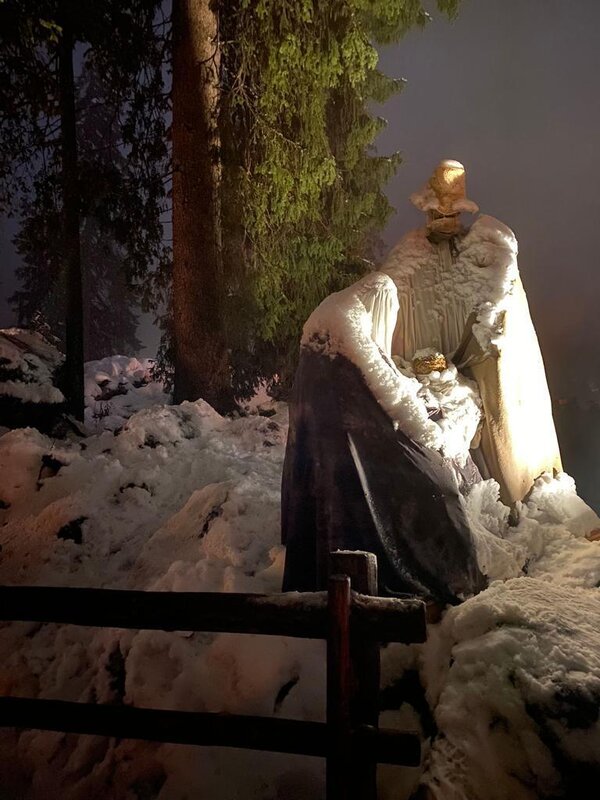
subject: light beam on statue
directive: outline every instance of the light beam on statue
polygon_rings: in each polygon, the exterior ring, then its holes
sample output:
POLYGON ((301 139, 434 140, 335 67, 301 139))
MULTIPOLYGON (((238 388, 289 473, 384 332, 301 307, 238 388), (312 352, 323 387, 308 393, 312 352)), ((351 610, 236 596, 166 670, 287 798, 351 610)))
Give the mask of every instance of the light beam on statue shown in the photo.
POLYGON ((380 592, 385 595, 410 594, 452 604, 485 587, 462 497, 483 479, 492 478, 499 484, 501 500, 509 507, 524 498, 540 474, 562 470, 543 362, 517 265, 517 242, 512 230, 494 218, 482 214, 468 227, 460 215, 477 213, 479 206, 467 197, 464 166, 449 159, 440 163, 424 188, 410 199, 426 216, 425 227, 405 234, 379 270, 327 298, 313 313, 304 327, 299 365, 290 410, 290 426, 282 486, 282 537, 287 547, 284 590, 310 590, 325 586, 330 550, 362 548, 378 555, 380 592))
POLYGON ((523 498, 542 472, 562 469, 543 362, 517 265, 517 242, 512 230, 490 216, 480 216, 470 228, 463 227, 460 214, 478 212, 478 205, 466 197, 465 169, 458 161, 446 160, 440 163, 424 188, 410 197, 413 204, 427 215, 426 228, 406 235, 394 249, 382 267, 394 280, 398 288, 400 308, 393 344, 393 353, 410 362, 418 350, 429 347, 439 349, 465 376, 476 380, 483 408, 480 448, 473 455, 484 477, 494 477, 500 485, 502 500, 509 505, 523 498))

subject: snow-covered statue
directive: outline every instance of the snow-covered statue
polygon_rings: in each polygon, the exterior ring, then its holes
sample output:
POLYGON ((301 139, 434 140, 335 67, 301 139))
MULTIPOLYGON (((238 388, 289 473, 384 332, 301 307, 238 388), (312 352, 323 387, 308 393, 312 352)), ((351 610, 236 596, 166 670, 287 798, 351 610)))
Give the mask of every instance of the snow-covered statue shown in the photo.
POLYGON ((378 555, 380 594, 414 594, 440 602, 457 602, 487 585, 479 566, 462 496, 483 477, 495 477, 507 506, 524 497, 540 474, 561 467, 542 359, 518 272, 516 239, 506 225, 483 215, 468 229, 463 227, 459 214, 478 210, 466 197, 464 170, 458 162, 441 163, 426 188, 411 200, 428 215, 426 228, 406 234, 380 269, 324 300, 306 322, 290 412, 290 429, 282 484, 282 537, 287 549, 283 590, 310 590, 325 586, 329 552, 338 548, 368 550, 378 555))
POLYGON ((466 198, 464 167, 456 161, 442 161, 423 190, 410 198, 413 204, 427 214, 427 228, 408 233, 392 251, 381 269, 392 277, 398 289, 400 310, 391 348, 403 366, 409 364, 421 348, 433 348, 452 361, 458 370, 476 381, 483 411, 479 450, 475 452, 475 458, 484 478, 493 477, 500 485, 501 498, 508 506, 521 499, 532 489, 534 480, 542 473, 562 470, 543 361, 517 266, 517 241, 511 229, 490 216, 480 216, 468 230, 462 226, 460 212, 477 212, 478 206, 466 198))
POLYGON ((405 376, 392 360, 390 347, 398 310, 397 290, 391 278, 383 273, 372 273, 346 289, 327 298, 311 316, 305 326, 290 412, 290 424, 282 486, 282 537, 287 549, 283 590, 316 590, 327 583, 329 552, 338 549, 367 550, 376 554, 379 567, 379 592, 385 595, 414 594, 444 603, 454 603, 486 586, 476 562, 468 522, 459 496, 460 468, 452 469, 442 454, 445 433, 432 418, 420 394, 423 388, 418 380, 405 376))

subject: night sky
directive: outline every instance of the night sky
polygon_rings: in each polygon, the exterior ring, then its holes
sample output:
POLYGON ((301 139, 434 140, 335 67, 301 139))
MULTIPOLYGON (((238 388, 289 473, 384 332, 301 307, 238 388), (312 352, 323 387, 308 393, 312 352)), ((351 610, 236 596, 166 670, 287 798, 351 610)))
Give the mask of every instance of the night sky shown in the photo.
MULTIPOLYGON (((451 24, 437 14, 424 31, 412 31, 400 44, 382 50, 381 66, 386 73, 409 80, 405 90, 380 110, 390 123, 378 142, 382 153, 400 149, 406 160, 389 186, 389 196, 397 211, 385 233, 386 244, 392 245, 405 231, 420 224, 420 215, 407 201, 410 193, 421 187, 440 158, 456 158, 466 165, 468 192, 484 212, 496 216, 513 228, 520 242, 520 266, 555 396, 589 393, 589 381, 600 383, 600 368, 597 350, 600 339, 600 316, 597 310, 600 281, 596 237, 600 216, 600 2, 592 0, 464 0, 458 20, 451 24)), ((16 260, 7 243, 12 227, 0 222, 0 326, 15 322, 5 300, 14 289, 13 272, 16 260)), ((140 332, 151 350, 158 339, 147 320, 140 332)))
POLYGON ((600 317, 598 310, 600 271, 596 230, 600 221, 600 3, 593 0, 465 0, 458 19, 452 24, 436 14, 433 22, 422 31, 411 31, 401 43, 382 51, 381 66, 386 73, 409 80, 403 92, 386 104, 382 112, 390 124, 378 142, 382 153, 400 149, 406 160, 389 187, 389 198, 397 210, 386 231, 386 242, 390 245, 407 230, 420 224, 420 213, 407 202, 408 195, 423 184, 440 158, 456 158, 467 167, 467 192, 483 212, 496 216, 516 231, 520 249, 519 263, 554 394, 588 393, 590 380, 600 384, 600 317))

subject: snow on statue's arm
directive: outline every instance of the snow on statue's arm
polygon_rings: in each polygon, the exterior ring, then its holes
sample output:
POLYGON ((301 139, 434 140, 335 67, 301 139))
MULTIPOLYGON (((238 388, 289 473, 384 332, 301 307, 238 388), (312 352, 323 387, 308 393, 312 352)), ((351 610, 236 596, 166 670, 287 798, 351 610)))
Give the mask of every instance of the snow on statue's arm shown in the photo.
POLYGON ((466 280, 461 290, 468 298, 475 318, 470 317, 467 323, 466 335, 472 332, 483 354, 495 356, 502 345, 503 325, 504 315, 509 307, 519 273, 517 261, 518 245, 515 235, 510 228, 491 216, 483 215, 478 218, 462 241, 457 244, 461 262, 467 267, 466 280))
POLYGON ((427 408, 417 394, 421 387, 417 380, 403 375, 394 365, 385 345, 385 329, 394 329, 398 309, 396 285, 388 275, 381 273, 371 273, 349 287, 326 298, 311 315, 304 327, 302 345, 332 358, 343 356, 360 370, 370 391, 397 427, 412 439, 429 448, 442 450, 444 442, 443 432, 437 424, 428 418, 427 408), (380 343, 373 338, 380 333, 380 343))

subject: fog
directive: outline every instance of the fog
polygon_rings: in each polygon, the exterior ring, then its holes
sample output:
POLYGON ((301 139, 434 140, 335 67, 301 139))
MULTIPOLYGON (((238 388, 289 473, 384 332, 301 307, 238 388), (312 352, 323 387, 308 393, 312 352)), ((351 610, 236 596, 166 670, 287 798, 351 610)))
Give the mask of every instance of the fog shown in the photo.
POLYGON ((600 50, 597 37, 600 29, 600 4, 592 0, 466 0, 454 24, 434 13, 434 21, 422 31, 411 31, 400 44, 382 49, 380 66, 386 74, 408 79, 404 91, 380 109, 390 124, 377 142, 381 154, 400 149, 406 159, 387 189, 390 200, 397 211, 385 230, 385 242, 390 246, 407 230, 421 224, 421 214, 408 203, 408 196, 423 185, 440 158, 456 158, 466 165, 468 196, 479 204, 482 212, 498 217, 515 231, 520 247, 519 264, 544 357, 555 408, 555 416, 566 470, 575 475, 581 495, 600 509, 600 318, 600 274, 595 220, 600 219, 600 50))
POLYGON ((384 233, 390 246, 405 230, 420 224, 420 215, 407 201, 408 195, 423 184, 440 158, 455 158, 466 164, 468 195, 479 204, 482 211, 497 217, 514 229, 520 245, 520 267, 547 364, 552 387, 556 395, 588 394, 599 375, 600 317, 597 312, 600 284, 595 228, 600 212, 600 102, 600 50, 596 34, 600 28, 600 4, 591 0, 465 0, 458 19, 452 24, 436 14, 433 22, 422 31, 411 31, 402 43, 382 50, 380 66, 385 73, 408 79, 405 90, 386 104, 381 113, 390 123, 378 142, 381 153, 401 149, 406 160, 388 187, 388 195, 397 212, 384 233))

